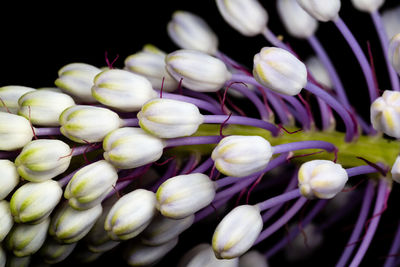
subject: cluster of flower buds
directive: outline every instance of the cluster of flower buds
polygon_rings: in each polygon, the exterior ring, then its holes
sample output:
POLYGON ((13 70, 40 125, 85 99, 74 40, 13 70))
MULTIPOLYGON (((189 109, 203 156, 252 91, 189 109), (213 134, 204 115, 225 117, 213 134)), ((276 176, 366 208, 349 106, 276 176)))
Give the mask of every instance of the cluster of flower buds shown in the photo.
MULTIPOLYGON (((384 0, 352 0, 354 7, 371 15, 381 40, 392 87, 378 95, 373 66, 340 16, 341 0, 277 0, 278 15, 289 35, 308 40, 315 53, 311 55, 304 55, 284 42, 267 27, 268 13, 257 0, 215 0, 216 6, 227 23, 244 36, 263 35, 270 44, 262 47, 254 57, 252 66, 246 68, 217 49, 221 41, 207 22, 194 13, 183 11, 174 12, 167 28, 168 35, 180 49, 167 53, 148 43, 141 51, 126 57, 123 68, 100 68, 84 63, 73 63, 63 66, 58 73, 54 88, 33 88, 21 86, 4 86, 0 88, 0 266, 25 266, 38 255, 46 263, 53 264, 76 257, 88 262, 121 247, 125 261, 132 266, 156 265, 176 249, 194 227, 207 218, 217 225, 208 243, 201 243, 188 250, 179 262, 175 260, 171 266, 190 267, 201 266, 266 267, 269 259, 283 249, 289 262, 309 255, 325 241, 323 231, 349 212, 353 212, 361 201, 361 212, 337 266, 345 266, 349 261, 356 243, 362 242, 349 266, 358 266, 366 253, 388 201, 393 181, 400 184, 400 143, 392 138, 400 139, 400 88, 399 84, 400 66, 400 32, 388 38, 378 9, 384 4, 384 0), (339 76, 326 51, 315 36, 319 22, 332 22, 344 36, 361 66, 371 101, 369 122, 351 106, 339 76), (343 212, 319 225, 315 217, 326 218, 323 208, 339 194, 352 190, 355 197, 338 197, 343 212), (277 244, 265 246, 264 241, 273 233, 277 244), (310 237, 310 247, 303 245, 300 232, 310 237), (370 180, 363 184, 350 177, 362 175, 370 180), (337 118, 343 121, 345 132, 335 127, 337 118), (315 113, 311 104, 313 96, 321 111, 315 113), (371 203, 376 195, 375 208, 371 213, 371 203), (360 237, 364 225, 366 229, 365 238, 360 237), (298 227, 284 228, 289 222, 298 227), (237 94, 227 94, 228 89, 234 90, 237 94), (311 59, 303 63, 302 58, 307 56, 311 59), (256 108, 246 109, 250 102, 256 108)), ((388 254, 396 255, 400 246, 400 227, 388 254)), ((394 265, 393 258, 388 257, 385 267, 394 265)))

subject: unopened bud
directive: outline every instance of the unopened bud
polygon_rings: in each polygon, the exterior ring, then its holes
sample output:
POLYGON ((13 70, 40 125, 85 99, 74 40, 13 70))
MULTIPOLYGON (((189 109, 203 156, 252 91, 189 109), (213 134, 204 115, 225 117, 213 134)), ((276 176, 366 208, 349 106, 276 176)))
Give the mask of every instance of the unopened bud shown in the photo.
POLYGON ((80 143, 85 143, 100 142, 110 132, 118 128, 123 124, 117 113, 105 108, 81 105, 77 105, 66 109, 59 117, 61 126, 60 130, 62 134, 73 141, 80 143))
POLYGON ((397 7, 386 9, 383 11, 381 15, 383 24, 387 34, 389 40, 397 34, 399 33, 400 25, 400 6, 397 6, 397 7))
POLYGON ((242 205, 235 208, 224 217, 217 227, 212 238, 212 247, 217 258, 231 259, 242 255, 250 249, 261 232, 263 225, 263 221, 259 210, 257 206, 246 205, 242 205))
POLYGON ((319 0, 297 0, 297 1, 303 9, 307 11, 311 16, 320 21, 326 22, 327 21, 335 20, 338 16, 339 11, 341 6, 341 4, 340 0, 321 1, 319 0))
POLYGON ((0 267, 4 267, 6 265, 7 257, 5 252, 2 247, 1 245, 0 247, 0 267))
POLYGON ((216 92, 230 79, 231 75, 226 66, 221 60, 202 52, 195 50, 178 50, 167 55, 166 60, 166 67, 169 73, 179 82, 182 78, 182 85, 194 91, 203 92, 216 92))
POLYGON ((61 244, 55 240, 51 237, 48 237, 39 251, 40 256, 42 257, 45 263, 52 264, 58 263, 62 261, 68 257, 72 252, 76 246, 77 244, 78 243, 66 244, 61 244))
POLYGON ((0 203, 0 242, 2 242, 7 235, 11 229, 14 223, 10 208, 8 201, 4 200, 1 200, 0 203))
MULTIPOLYGON (((317 225, 309 224, 306 227, 301 229, 302 233, 297 235, 288 245, 285 250, 286 258, 292 262, 304 260, 308 259, 312 254, 314 252, 322 245, 323 237, 322 232, 317 225)), ((292 229, 293 228, 298 228, 298 225, 293 225, 292 229)))
POLYGON ((191 215, 210 204, 214 198, 215 194, 216 186, 212 180, 207 175, 200 173, 191 173, 193 174, 180 175, 170 178, 160 185, 156 193, 157 201, 157 207, 161 214, 172 219, 180 219, 191 215))
POLYGON ((11 212, 16 223, 24 223, 35 224, 39 223, 48 217, 60 200, 62 195, 62 190, 57 181, 50 180, 38 183, 34 183, 30 182, 23 185, 17 189, 11 198, 10 203, 11 212))
POLYGON ((338 193, 342 191, 348 179, 347 171, 340 165, 328 160, 313 160, 302 164, 298 172, 298 176, 299 188, 302 195, 310 199, 317 197, 323 199, 329 199, 335 197, 338 193))
POLYGON ((93 207, 101 203, 104 198, 112 191, 118 178, 118 174, 114 166, 104 160, 101 160, 90 164, 77 171, 69 182, 64 192, 64 197, 69 200, 69 205, 75 209, 80 210, 85 210, 93 207))
POLYGON ((161 98, 152 100, 146 103, 138 114, 139 124, 141 128, 155 136, 162 138, 172 138, 185 136, 189 136, 196 132, 200 124, 203 124, 204 118, 197 107, 193 104, 181 101, 169 99, 163 99, 161 98))
POLYGON ((397 156, 397 157, 391 169, 391 171, 392 179, 398 183, 400 183, 400 156, 397 156))
POLYGON ((30 120, 34 125, 47 126, 59 126, 59 117, 62 112, 67 108, 76 104, 74 101, 69 95, 48 90, 43 89, 41 90, 36 90, 25 94, 18 99, 19 107, 18 114, 30 120))
POLYGON ((107 161, 111 163, 116 167, 120 169, 129 169, 141 166, 157 161, 162 156, 165 145, 163 140, 146 132, 142 128, 127 127, 123 127, 110 132, 103 141, 104 157, 107 161))
POLYGON ((397 33, 391 40, 389 46, 389 54, 388 56, 394 69, 395 69, 399 76, 400 74, 400 33, 397 33))
POLYGON ((267 262, 266 257, 259 252, 255 250, 250 250, 252 251, 249 251, 239 258, 239 267, 267 267, 269 266, 267 262))
POLYGON ((167 72, 166 67, 165 58, 167 54, 156 47, 148 44, 143 47, 142 51, 141 51, 129 56, 125 60, 125 68, 130 71, 136 73, 145 77, 150 81, 154 89, 161 89, 161 87, 163 91, 171 92, 178 88, 178 82, 167 72))
POLYGON ((178 267, 238 267, 238 258, 228 259, 217 259, 210 244, 202 243, 192 248, 192 249, 185 253, 185 255, 180 259, 178 267))
POLYGON ((331 88, 333 87, 332 82, 328 73, 326 69, 322 63, 317 57, 313 56, 307 59, 305 63, 313 78, 320 84, 326 88, 331 88))
POLYGON ((74 96, 87 103, 93 103, 97 101, 92 97, 91 89, 93 85, 93 80, 96 75, 102 71, 100 69, 91 65, 83 63, 72 63, 67 65, 66 65, 59 70, 58 73, 59 78, 55 81, 55 85, 63 90, 69 94, 74 96))
POLYGON ((175 11, 172 16, 172 20, 169 22, 167 27, 169 36, 175 44, 181 48, 185 49, 189 49, 198 50, 212 55, 216 53, 218 48, 218 39, 216 35, 204 20, 200 17, 190 12, 184 11, 175 11))
POLYGON ((232 27, 243 35, 248 36, 254 36, 258 34, 261 34, 267 25, 268 19, 268 15, 266 11, 260 3, 256 0, 216 0, 217 6, 222 16, 227 23, 232 27))
POLYGON ((10 192, 18 185, 19 181, 19 176, 16 168, 13 162, 10 161, 5 159, 0 159, 0 171, 1 175, 0 184, 0 200, 1 200, 7 197, 10 192))
POLYGON ((17 115, 4 112, 0 112, 0 150, 6 151, 10 151, 15 150, 21 148, 31 141, 33 137, 33 132, 31 126, 29 122, 26 118, 17 115))
POLYGON ((291 96, 298 95, 307 82, 307 73, 306 66, 292 54, 284 49, 273 47, 264 47, 260 52, 254 56, 254 61, 253 74, 255 79, 261 84, 276 92, 291 96))
POLYGON ((372 125, 375 130, 380 131, 392 137, 400 138, 400 92, 386 90, 381 97, 378 97, 371 105, 371 119, 372 125))
POLYGON ((22 86, 17 86, 12 85, 8 86, 4 86, 0 88, 0 111, 3 112, 10 112, 14 114, 17 114, 19 106, 18 103, 19 98, 26 93, 35 90, 34 88, 22 86))
POLYGON ((351 0, 352 3, 355 8, 361 11, 371 13, 377 10, 383 5, 385 0, 351 0))
POLYGON ((259 136, 244 136, 232 135, 222 139, 212 152, 211 156, 215 163, 215 167, 222 173, 228 176, 243 177, 264 169, 268 164, 273 153, 273 149, 267 140, 259 136))
POLYGON ((71 159, 71 150, 69 146, 62 141, 55 139, 39 139, 32 141, 25 146, 15 161, 15 163, 18 172, 21 177, 29 181, 36 182, 41 182, 52 178, 64 172, 68 169, 71 159))

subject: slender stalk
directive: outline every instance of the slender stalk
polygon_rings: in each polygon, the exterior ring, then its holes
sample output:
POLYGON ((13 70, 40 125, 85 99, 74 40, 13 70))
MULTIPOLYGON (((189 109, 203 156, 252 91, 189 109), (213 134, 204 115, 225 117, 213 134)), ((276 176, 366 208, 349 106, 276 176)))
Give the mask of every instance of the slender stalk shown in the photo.
POLYGON ((172 160, 169 164, 168 167, 165 172, 163 176, 157 180, 157 182, 152 186, 150 190, 154 192, 156 192, 159 186, 168 179, 172 177, 175 173, 177 169, 177 162, 176 160, 172 160))
POLYGON ((396 257, 393 256, 399 252, 400 246, 400 223, 399 221, 398 225, 395 236, 394 236, 392 244, 388 255, 386 260, 384 264, 384 267, 391 267, 396 266, 395 263, 396 257))
POLYGON ((203 100, 186 96, 175 94, 174 94, 163 92, 162 97, 166 99, 172 99, 180 101, 182 101, 194 104, 195 105, 201 109, 208 111, 213 114, 223 114, 223 113, 219 108, 212 104, 203 100))
POLYGON ((209 168, 211 168, 212 165, 213 167, 214 162, 210 156, 209 158, 196 168, 189 173, 202 173, 206 172, 209 168))
POLYGON ((264 201, 257 204, 260 210, 260 211, 264 211, 279 204, 281 204, 291 200, 297 198, 301 196, 300 190, 297 188, 290 191, 275 197, 273 197, 269 199, 264 201))
POLYGON ((48 127, 38 128, 34 127, 34 131, 37 137, 38 136, 44 136, 57 135, 61 135, 60 128, 61 127, 48 127))
POLYGON ((275 34, 266 27, 262 33, 262 34, 266 39, 268 41, 273 45, 280 48, 290 51, 292 50, 285 44, 280 40, 279 40, 275 34))
POLYGON ((170 147, 183 146, 190 145, 211 144, 215 144, 219 142, 222 138, 221 136, 188 136, 190 137, 185 137, 173 138, 165 140, 166 146, 165 145, 166 148, 170 147))
POLYGON ((311 140, 309 141, 301 141, 278 145, 273 147, 273 152, 274 154, 285 153, 292 151, 306 149, 323 149, 329 152, 332 152, 337 150, 337 148, 331 143, 323 141, 311 140))
POLYGON ((346 171, 349 177, 365 174, 376 173, 377 171, 377 169, 372 166, 368 165, 362 165, 364 166, 359 166, 346 169, 346 171))
POLYGON ((122 119, 123 123, 123 127, 135 127, 139 126, 139 120, 136 118, 124 118, 126 119, 122 119))

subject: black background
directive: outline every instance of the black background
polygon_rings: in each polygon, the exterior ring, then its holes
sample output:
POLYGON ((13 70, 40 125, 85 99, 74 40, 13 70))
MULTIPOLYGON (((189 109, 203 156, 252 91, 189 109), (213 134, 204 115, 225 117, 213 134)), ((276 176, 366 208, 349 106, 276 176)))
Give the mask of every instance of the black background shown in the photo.
MULTIPOLYGON (((203 17, 219 36, 220 50, 251 68, 253 56, 264 46, 270 45, 262 36, 248 38, 241 35, 226 24, 219 14, 214 1, 210 0, 194 1, 181 1, 177 0, 161 1, 152 0, 140 1, 131 0, 123 2, 117 1, 82 1, 78 2, 68 1, 47 4, 37 1, 28 3, 7 3, 7 7, 2 5, 0 19, 0 86, 11 85, 22 85, 36 88, 53 86, 59 69, 66 64, 74 62, 85 62, 99 67, 106 66, 104 54, 107 50, 110 60, 119 55, 114 67, 122 68, 124 59, 128 56, 140 50, 144 44, 151 43, 167 52, 171 52, 177 48, 168 37, 166 27, 173 11, 180 9, 190 11, 203 17)), ((350 50, 332 23, 320 24, 317 35, 332 58, 341 76, 352 103, 364 117, 368 118, 369 100, 366 86, 357 63, 350 50)), ((348 0, 342 2, 341 15, 359 41, 366 52, 366 42, 370 41, 375 61, 380 89, 385 90, 390 86, 376 33, 368 15, 355 10, 348 0)), ((216 220, 196 227, 183 237, 183 241, 160 266, 174 266, 182 254, 200 241, 209 242, 216 220)), ((268 25, 273 32, 284 35, 286 39, 302 58, 305 58, 312 52, 305 41, 294 39, 286 34, 276 14, 274 0, 262 0, 262 4, 267 8, 270 18, 268 25)), ((318 257, 310 258, 307 262, 308 266, 332 266, 340 254, 323 253, 318 257), (321 264, 321 258, 327 260, 321 264)), ((100 264, 119 266, 124 266, 120 254, 113 252, 101 258, 93 266, 100 264)), ((343 246, 349 231, 344 238, 339 236, 329 240, 333 242, 337 241, 343 246)), ((271 266, 291 266, 276 258, 271 266)), ((393 7, 398 0, 387 1, 384 8, 393 7)), ((380 254, 373 254, 369 259, 374 262, 380 254)), ((386 242, 390 243, 390 232, 386 242)), ((69 262, 66 266, 71 266, 69 262)))

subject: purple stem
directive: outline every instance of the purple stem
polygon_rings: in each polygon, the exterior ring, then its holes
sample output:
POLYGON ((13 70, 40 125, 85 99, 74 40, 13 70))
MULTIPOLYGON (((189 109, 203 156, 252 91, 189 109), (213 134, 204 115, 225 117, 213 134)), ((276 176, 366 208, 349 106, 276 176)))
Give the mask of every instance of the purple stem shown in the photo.
POLYGON ((256 245, 274 233, 278 230, 289 221, 292 217, 296 215, 297 213, 303 206, 307 201, 308 200, 304 197, 300 197, 290 209, 279 219, 267 228, 261 232, 259 236, 255 242, 254 245, 256 245))
POLYGON ((365 55, 356 39, 342 19, 339 16, 334 22, 336 26, 343 36, 349 45, 358 61, 364 75, 368 88, 371 104, 378 96, 378 94, 373 77, 373 73, 370 65, 365 55))
POLYGON ((73 150, 71 156, 75 156, 90 152, 100 148, 93 144, 91 145, 84 145, 77 147, 73 148, 73 150))
POLYGON ((346 171, 349 177, 365 174, 374 173, 378 172, 378 170, 372 166, 368 165, 361 165, 363 166, 359 166, 346 169, 346 171))
POLYGON ((257 204, 261 212, 275 206, 279 204, 281 204, 291 200, 297 198, 301 196, 300 190, 297 188, 290 191, 264 201, 257 204))
POLYGON ((42 136, 57 135, 61 135, 60 128, 61 127, 45 127, 43 128, 34 128, 35 135, 38 136, 42 136))
POLYGON ((275 46, 286 50, 292 52, 292 51, 289 47, 276 37, 277 36, 266 27, 262 33, 263 35, 266 39, 268 41, 273 45, 275 46))
POLYGON ((211 157, 206 160, 200 165, 196 168, 189 173, 203 173, 205 172, 213 166, 214 162, 212 158, 211 157))
POLYGON ((179 174, 182 175, 188 174, 199 162, 200 158, 199 159, 200 155, 196 154, 191 154, 188 160, 185 165, 182 169, 179 174))
POLYGON ((389 40, 386 31, 384 28, 381 17, 378 11, 378 10, 371 12, 371 17, 372 19, 380 40, 386 64, 392 87, 392 90, 396 91, 400 91, 399 78, 396 72, 390 62, 388 55, 389 45, 388 46, 389 40))
POLYGON ((164 174, 160 179, 158 179, 156 183, 152 186, 150 190, 154 192, 156 192, 159 186, 168 179, 172 177, 176 171, 177 167, 177 163, 176 160, 172 160, 169 164, 167 169, 164 174))
POLYGON ((275 137, 279 133, 280 129, 278 128, 273 124, 262 120, 251 118, 239 116, 233 116, 229 117, 229 120, 227 115, 204 115, 204 123, 219 124, 225 123, 226 124, 235 124, 251 126, 261 128, 270 131, 275 137))
POLYGON ((398 225, 395 236, 394 236, 392 244, 390 249, 389 254, 384 264, 384 267, 389 267, 398 266, 396 265, 395 264, 395 258, 396 260, 395 254, 396 256, 398 252, 400 247, 400 223, 399 221, 398 225))
POLYGON ((199 211, 199 212, 195 214, 195 218, 194 223, 195 223, 201 220, 206 217, 210 214, 217 211, 215 210, 223 206, 230 198, 231 197, 225 197, 227 198, 220 199, 220 200, 215 202, 211 205, 208 206, 199 211))
POLYGON ((135 127, 139 126, 139 120, 136 118, 124 118, 126 119, 122 119, 123 123, 123 127, 135 127))
POLYGON ((273 154, 287 153, 288 152, 296 150, 309 149, 323 149, 329 152, 332 152, 337 150, 337 148, 331 143, 325 141, 311 140, 309 141, 301 141, 289 143, 273 146, 273 154))
POLYGON ((331 128, 335 123, 334 116, 333 118, 332 112, 330 108, 324 101, 319 98, 317 98, 317 100, 320 110, 321 116, 322 128, 323 130, 327 130, 331 128))
POLYGON ((191 103, 195 105, 201 109, 208 111, 213 114, 223 114, 223 112, 219 108, 212 104, 208 102, 195 98, 181 95, 177 94, 174 94, 163 92, 162 97, 166 99, 172 99, 185 102, 191 103))
POLYGON ((306 90, 312 93, 323 100, 332 108, 337 112, 344 122, 346 129, 346 141, 348 142, 352 141, 357 131, 357 128, 352 119, 352 118, 349 113, 335 98, 319 87, 309 82, 308 82, 305 87, 306 90))
POLYGON ((277 95, 270 91, 266 90, 264 90, 264 91, 266 95, 267 99, 271 104, 280 121, 283 125, 288 125, 286 124, 290 123, 289 114, 290 114, 287 109, 286 105, 282 99, 277 95))
POLYGON ((363 228, 368 215, 374 194, 374 181, 369 181, 367 186, 365 190, 364 197, 362 201, 362 206, 355 226, 346 247, 343 252, 337 264, 336 263, 336 267, 344 267, 351 255, 355 248, 356 242, 359 238, 363 228))
MULTIPOLYGON (((181 146, 190 145, 213 144, 215 144, 219 142, 222 138, 221 136, 188 136, 190 137, 185 137, 173 138, 165 140, 166 146, 165 145, 166 148, 171 147, 181 146)), ((219 115, 214 115, 217 116, 219 115)))
POLYGON ((60 187, 64 187, 72 178, 75 174, 77 172, 82 168, 84 167, 82 167, 74 171, 66 176, 65 176, 57 181, 59 183, 60 187))
POLYGON ((0 159, 8 159, 10 160, 18 156, 20 152, 20 150, 16 150, 18 151, 0 151, 0 159))

